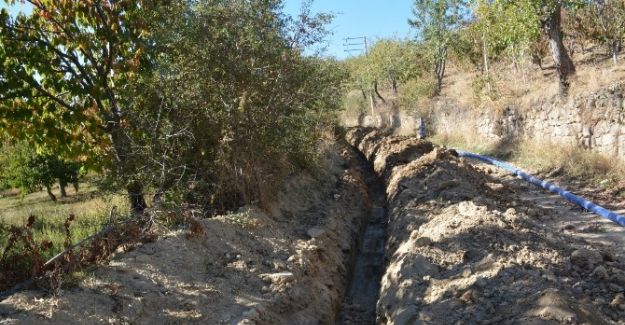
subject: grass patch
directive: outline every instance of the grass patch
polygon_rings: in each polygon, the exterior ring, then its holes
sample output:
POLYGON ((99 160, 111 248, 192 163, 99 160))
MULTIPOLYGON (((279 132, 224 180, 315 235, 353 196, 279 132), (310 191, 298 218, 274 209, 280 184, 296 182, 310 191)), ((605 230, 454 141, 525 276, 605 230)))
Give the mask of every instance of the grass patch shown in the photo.
MULTIPOLYGON (((70 228, 72 242, 75 243, 101 230, 109 221, 109 215, 112 208, 116 207, 113 216, 117 218, 127 214, 129 210, 125 195, 106 194, 99 191, 93 183, 83 183, 81 191, 77 193, 70 191, 67 198, 59 198, 58 202, 52 202, 45 191, 28 194, 23 197, 16 195, 5 196, 0 198, 0 223, 8 226, 12 225, 23 226, 27 221, 28 217, 32 215, 36 217, 36 221, 33 227, 33 237, 36 242, 47 241, 52 243, 52 249, 45 252, 46 258, 50 257, 64 249, 65 233, 64 223, 70 214, 75 215, 75 220, 71 223, 70 228)), ((0 234, 0 247, 5 248, 7 240, 7 234, 0 234)))

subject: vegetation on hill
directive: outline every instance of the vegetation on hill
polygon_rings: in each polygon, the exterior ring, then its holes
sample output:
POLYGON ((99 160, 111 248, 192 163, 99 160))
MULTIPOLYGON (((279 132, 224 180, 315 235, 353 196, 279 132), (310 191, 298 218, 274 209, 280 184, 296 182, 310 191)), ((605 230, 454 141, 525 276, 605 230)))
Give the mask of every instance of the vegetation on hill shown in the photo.
MULTIPOLYGON (((323 130, 331 125, 334 112, 340 107, 342 70, 337 62, 303 55, 303 51, 323 38, 330 15, 302 15, 296 19, 281 14, 281 1, 125 1, 33 1, 33 13, 13 17, 4 9, 0 15, 0 133, 9 142, 21 141, 34 149, 38 157, 57 157, 62 161, 76 161, 106 177, 110 188, 126 188, 133 211, 140 213, 147 207, 145 193, 151 193, 154 204, 187 202, 202 209, 215 210, 260 199, 291 169, 304 167, 314 160, 316 141, 323 130)), ((41 182, 45 187, 52 181, 48 179, 41 182)))
MULTIPOLYGON (((415 39, 380 39, 372 45, 367 53, 346 60, 350 75, 350 85, 344 103, 346 110, 344 118, 355 124, 357 116, 361 124, 369 117, 368 124, 399 126, 392 123, 399 112, 427 119, 437 105, 453 105, 485 111, 487 115, 494 116, 510 106, 521 111, 539 102, 548 101, 557 96, 571 97, 590 92, 597 92, 623 78, 624 72, 621 55, 625 29, 625 2, 616 0, 596 1, 570 0, 416 0, 412 17, 407 23, 417 30, 415 39)), ((527 168, 550 171, 560 168, 566 177, 579 178, 584 175, 594 183, 613 184, 605 181, 622 178, 623 169, 620 163, 607 168, 606 157, 578 148, 562 149, 556 154, 545 155, 529 147, 556 148, 551 139, 542 139, 538 144, 516 139, 521 144, 509 158, 527 168), (580 162, 578 167, 571 165, 571 161, 580 162), (572 156, 585 158, 571 160, 572 156)), ((483 148, 489 142, 458 131, 454 134, 439 135, 443 144, 451 144, 468 149, 483 148)), ((401 131, 409 133, 414 125, 403 125, 401 131)))
MULTIPOLYGON (((365 54, 342 61, 306 54, 325 38, 332 14, 312 14, 307 0, 301 14, 293 18, 282 13, 283 0, 209 0, 197 1, 175 0, 93 0, 87 1, 25 0, 33 9, 27 14, 11 15, 7 9, 0 10, 0 190, 20 188, 19 203, 11 201, 11 208, 47 195, 55 202, 54 185, 59 184, 62 205, 74 200, 65 190, 71 184, 78 191, 79 177, 89 174, 106 193, 126 192, 128 211, 134 216, 145 216, 148 208, 151 220, 172 210, 210 215, 250 203, 266 204, 291 172, 314 167, 318 158, 318 142, 332 130, 342 107, 355 108, 362 119, 368 109, 374 117, 382 107, 395 113, 446 93, 451 69, 470 71, 472 93, 465 87, 457 87, 483 101, 493 100, 503 93, 500 83, 505 79, 493 67, 507 66, 525 81, 529 63, 556 72, 548 76, 556 81, 561 95, 567 95, 576 69, 575 55, 594 46, 605 49, 605 57, 618 64, 625 31, 625 4, 619 0, 592 1, 572 0, 415 0, 412 18, 406 22, 418 30, 416 39, 380 39, 365 54), (551 67, 543 62, 550 52, 551 67)), ((108 220, 105 207, 85 228, 69 229, 74 216, 29 218, 26 228, 0 225, 0 232, 12 234, 0 258, 2 266, 25 251, 69 247, 108 220), (39 236, 47 226, 55 229, 53 241, 39 236), (9 248, 22 249, 16 256, 9 248)), ((36 213, 69 212, 50 203, 36 213)), ((105 197, 104 192, 88 192, 105 197)), ((17 1, 4 0, 9 6, 17 1)))
MULTIPOLYGON (((318 158, 318 140, 332 131, 343 96, 342 81, 348 73, 338 61, 303 54, 324 39, 331 14, 312 14, 308 5, 297 18, 282 14, 282 0, 247 1, 243 0, 169 1, 134 0, 91 1, 26 0, 33 10, 27 14, 12 15, 5 9, 0 10, 0 140, 3 165, 0 169, 2 187, 19 187, 24 194, 46 188, 50 198, 56 198, 52 187, 57 181, 62 189, 77 180, 78 170, 93 177, 100 188, 111 193, 126 192, 130 212, 137 217, 149 214, 149 222, 161 218, 170 223, 171 210, 184 221, 188 211, 208 215, 253 202, 267 203, 280 184, 294 171, 314 167, 318 158)), ((46 214, 31 218, 23 229, 8 219, 9 226, 0 225, 0 237, 9 239, 0 255, 0 265, 10 267, 10 261, 30 254, 37 267, 6 273, 23 276, 42 274, 41 258, 78 241, 107 221, 109 212, 97 209, 100 214, 85 226, 78 225, 80 237, 70 223, 75 217, 47 218, 46 214), (40 223, 55 229, 54 238, 45 238, 40 223)), ((127 236, 128 226, 123 225, 107 236, 127 236)), ((70 211, 47 206, 36 213, 53 214, 51 210, 70 211)), ((72 196, 57 203, 71 205, 72 196)), ((3 279, 0 283, 15 283, 18 279, 3 279)), ((32 202, 32 197, 22 197, 24 203, 32 202)), ((119 242, 108 238, 107 245, 119 242)), ((101 191, 90 193, 105 196, 101 191)))
MULTIPOLYGON (((493 100, 501 95, 499 84, 503 79, 501 70, 512 70, 518 79, 527 80, 528 66, 534 64, 542 71, 547 69, 555 71, 554 76, 557 81, 560 95, 565 96, 569 90, 572 76, 576 73, 577 68, 573 57, 587 54, 592 47, 594 53, 607 58, 612 58, 613 64, 617 66, 625 31, 625 4, 618 0, 596 1, 570 0, 418 0, 414 2, 413 18, 407 22, 417 30, 417 38, 408 40, 394 39, 383 39, 374 44, 368 53, 347 60, 353 89, 364 90, 362 95, 388 92, 409 99, 413 102, 419 98, 432 98, 442 94, 449 76, 451 62, 455 71, 459 70, 474 75, 471 85, 477 98, 493 100), (384 85, 390 74, 402 76, 402 83, 378 90, 378 85, 384 85), (493 74, 493 66, 500 70, 493 74), (390 73, 398 68, 400 73, 390 73)), ((373 107, 376 96, 369 96, 369 101, 361 101, 359 110, 364 110, 365 103, 373 107)), ((356 100, 349 100, 348 108, 358 107, 356 100)))

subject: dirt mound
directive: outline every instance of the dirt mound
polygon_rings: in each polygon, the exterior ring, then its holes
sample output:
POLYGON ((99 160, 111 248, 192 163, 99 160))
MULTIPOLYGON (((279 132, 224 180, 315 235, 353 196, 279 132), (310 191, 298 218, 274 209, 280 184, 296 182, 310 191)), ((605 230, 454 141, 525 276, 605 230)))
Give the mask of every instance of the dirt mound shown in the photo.
POLYGON ((387 181, 394 167, 406 164, 434 150, 433 145, 429 142, 413 138, 392 136, 394 137, 389 137, 382 141, 373 161, 374 170, 380 175, 381 175, 383 180, 387 181))
MULTIPOLYGON (((391 168, 377 168, 381 174, 390 173, 387 181, 390 215, 387 246, 388 267, 384 276, 377 308, 378 322, 385 324, 500 324, 625 324, 624 270, 625 263, 614 256, 613 247, 588 245, 584 240, 559 233, 542 225, 541 219, 548 218, 551 212, 518 200, 513 192, 485 173, 468 164, 453 151, 436 148, 411 162, 391 168)), ((360 146, 370 151, 374 147, 381 148, 384 141, 377 134, 366 141, 369 132, 360 146)), ((369 160, 375 163, 385 150, 378 150, 369 160)), ((399 144, 395 139, 389 139, 386 143, 399 144)))
POLYGON ((364 135, 364 136, 357 146, 358 150, 369 160, 372 160, 372 158, 375 154, 385 138, 390 135, 390 132, 388 131, 374 129, 364 135))
POLYGON ((388 180, 394 167, 408 163, 433 150, 433 145, 429 142, 410 137, 389 135, 389 132, 377 130, 372 128, 350 128, 346 135, 346 139, 353 147, 358 148, 365 157, 372 161, 374 169, 379 175, 382 175, 384 180, 388 180))
POLYGON ((343 170, 340 166, 346 165, 345 158, 334 157, 327 167, 328 174, 318 178, 307 175, 294 175, 268 214, 255 207, 244 207, 237 212, 201 221, 203 234, 192 234, 186 231, 165 232, 156 242, 143 245, 125 253, 120 252, 116 257, 55 297, 50 297, 41 292, 31 291, 16 294, 0 302, 0 316, 2 324, 89 324, 112 323, 154 324, 171 323, 232 324, 306 324, 333 323, 343 298, 357 235, 370 208, 365 185, 360 175, 352 169, 343 170))
POLYGON ((360 143, 366 134, 371 133, 369 132, 376 130, 373 128, 351 128, 347 130, 346 135, 346 141, 354 147, 357 148, 360 143))

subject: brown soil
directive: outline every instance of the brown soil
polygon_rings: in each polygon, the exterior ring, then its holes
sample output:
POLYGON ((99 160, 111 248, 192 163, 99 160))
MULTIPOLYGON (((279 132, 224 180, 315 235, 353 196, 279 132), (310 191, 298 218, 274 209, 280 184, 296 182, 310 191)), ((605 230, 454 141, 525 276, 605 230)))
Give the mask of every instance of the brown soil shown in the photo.
POLYGON ((269 214, 251 206, 242 208, 237 212, 201 221, 205 233, 196 236, 186 231, 163 231, 158 240, 117 256, 71 287, 52 297, 38 291, 26 291, 11 296, 0 303, 0 324, 100 324, 104 323, 139 324, 167 324, 190 323, 215 324, 333 324, 346 289, 357 235, 370 208, 364 182, 358 171, 343 168, 352 157, 346 149, 340 157, 335 148, 329 151, 325 174, 314 176, 306 174, 294 175, 282 192, 269 214))
MULTIPOLYGON (((406 164, 378 172, 391 174, 386 183, 390 209, 387 248, 388 265, 383 280, 377 308, 378 323, 386 324, 625 324, 625 298, 623 294, 625 283, 625 265, 619 247, 595 242, 591 244, 584 238, 551 226, 544 221, 554 219, 552 211, 530 201, 521 199, 515 188, 473 166, 452 151, 436 148, 406 164)), ((382 148, 379 133, 350 138, 363 149, 382 148)), ((385 154, 385 149, 381 149, 369 158, 373 162, 385 154)))
MULTIPOLYGON (((599 233, 582 213, 572 213, 573 209, 549 198, 545 200, 515 180, 488 167, 459 158, 455 152, 413 138, 395 137, 374 129, 352 129, 345 136, 369 161, 383 182, 378 192, 386 192, 387 201, 370 198, 370 179, 365 180, 357 166, 353 152, 346 148, 329 149, 324 173, 293 175, 268 212, 249 206, 229 214, 201 221, 204 233, 195 235, 185 230, 171 231, 162 230, 158 240, 118 254, 115 258, 52 298, 39 291, 20 292, 0 302, 0 324, 72 323, 89 324, 111 323, 294 324, 333 324, 342 306, 339 322, 355 324, 370 323, 375 315, 378 324, 625 324, 625 256, 622 243, 605 234, 624 234, 604 225, 599 226, 606 233, 599 233), (383 273, 375 312, 357 309, 370 303, 357 294, 350 299, 351 292, 361 290, 371 297, 370 286, 349 285, 358 239, 363 229, 372 229, 365 221, 383 222, 374 231, 384 231, 384 214, 388 210, 383 273)), ((354 268, 354 279, 364 278, 379 266, 364 259, 365 268, 354 268)), ((384 242, 382 235, 370 242, 362 241, 364 248, 384 242)), ((367 251, 379 256, 382 250, 367 251)))

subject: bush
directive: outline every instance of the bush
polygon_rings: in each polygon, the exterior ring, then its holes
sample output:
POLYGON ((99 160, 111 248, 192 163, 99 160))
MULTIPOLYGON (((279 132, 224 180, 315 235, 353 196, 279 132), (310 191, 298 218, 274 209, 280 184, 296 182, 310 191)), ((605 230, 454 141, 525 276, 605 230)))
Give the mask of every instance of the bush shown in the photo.
POLYGON ((436 83, 434 79, 424 77, 422 78, 409 80, 403 85, 399 94, 399 102, 402 107, 412 111, 422 111, 425 107, 419 107, 418 103, 424 99, 432 97, 435 91, 436 83))
POLYGON ((307 42, 305 37, 318 37, 298 30, 298 36, 289 34, 291 23, 279 11, 278 1, 252 2, 238 1, 211 1, 194 5, 181 1, 153 22, 151 28, 161 44, 151 72, 146 74, 133 93, 142 94, 136 101, 128 117, 135 130, 133 157, 141 173, 135 176, 147 187, 155 189, 157 200, 166 199, 178 204, 189 197, 197 207, 218 211, 257 201, 266 202, 282 180, 294 169, 304 168, 316 162, 316 144, 324 130, 332 127, 341 104, 345 73, 341 63, 333 60, 304 56, 292 36, 299 42, 307 42))
POLYGON ((473 93, 475 101, 478 106, 484 103, 491 102, 495 99, 499 97, 496 81, 492 76, 488 75, 479 75, 473 79, 472 84, 473 93))

